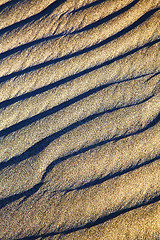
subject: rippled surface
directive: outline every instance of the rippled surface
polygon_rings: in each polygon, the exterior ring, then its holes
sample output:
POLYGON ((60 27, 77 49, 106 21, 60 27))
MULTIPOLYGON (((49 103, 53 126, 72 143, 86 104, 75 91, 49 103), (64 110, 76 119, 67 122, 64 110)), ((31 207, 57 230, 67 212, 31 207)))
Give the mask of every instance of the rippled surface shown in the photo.
POLYGON ((0 138, 0 239, 75 239, 95 239, 99 240, 114 239, 159 239, 160 235, 160 160, 160 63, 160 4, 158 0, 146 1, 142 0, 126 1, 85 0, 81 1, 69 0, 16 0, 0 2, 0 138))

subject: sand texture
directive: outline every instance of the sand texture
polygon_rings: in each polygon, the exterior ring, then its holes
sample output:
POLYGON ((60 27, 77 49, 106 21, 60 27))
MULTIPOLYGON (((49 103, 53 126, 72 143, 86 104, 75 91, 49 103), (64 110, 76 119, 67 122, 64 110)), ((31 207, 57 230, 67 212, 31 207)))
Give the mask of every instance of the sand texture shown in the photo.
POLYGON ((41 239, 49 240, 160 240, 160 0, 32 0, 0 0, 0 239, 4 240, 41 239))

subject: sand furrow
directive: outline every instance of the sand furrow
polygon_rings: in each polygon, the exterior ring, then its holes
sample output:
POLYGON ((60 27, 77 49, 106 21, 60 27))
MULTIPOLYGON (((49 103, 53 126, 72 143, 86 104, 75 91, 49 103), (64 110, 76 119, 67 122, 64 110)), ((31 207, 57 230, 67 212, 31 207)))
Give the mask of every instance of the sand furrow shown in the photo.
MULTIPOLYGON (((41 228, 47 232, 59 233, 71 229, 75 230, 86 225, 86 224, 91 222, 94 223, 98 219, 105 216, 106 220, 113 214, 118 215, 126 209, 131 209, 138 206, 142 206, 148 202, 153 198, 159 197, 159 175, 157 171, 159 167, 159 161, 157 161, 134 171, 121 176, 116 179, 112 179, 98 185, 89 188, 71 192, 65 194, 56 194, 46 191, 45 193, 45 186, 40 190, 44 193, 36 193, 25 201, 25 204, 21 205, 19 209, 21 213, 24 217, 27 210, 28 216, 22 219, 24 224, 30 224, 29 220, 31 214, 33 221, 29 231, 24 229, 21 235, 22 225, 17 223, 14 219, 18 218, 22 218, 16 210, 17 208, 16 203, 12 203, 12 218, 9 222, 9 226, 5 231, 6 236, 11 237, 7 229, 12 226, 17 229, 16 236, 26 236, 35 234, 35 227, 38 227, 39 235, 41 235, 41 228), (45 218, 44 212, 45 214, 48 208, 51 214, 45 218), (43 202, 45 198, 46 203, 44 206, 43 202), (44 220, 41 222, 42 215, 44 220), (46 226, 46 222, 47 224, 49 227, 46 226), (151 183, 154 182, 154 185, 151 183), (51 217, 54 216, 54 219, 51 217)), ((5 214, 5 220, 2 215, 2 225, 7 220, 8 210, 6 206, 3 210, 5 214)))
MULTIPOLYGON (((90 100, 91 105, 86 105, 84 101, 84 106, 74 104, 65 109, 65 112, 63 109, 57 113, 51 115, 37 122, 34 122, 28 126, 26 126, 21 129, 0 138, 1 146, 1 161, 8 161, 10 158, 23 153, 23 152, 42 139, 50 136, 51 141, 55 143, 60 141, 59 136, 64 135, 64 138, 70 138, 73 134, 73 142, 77 146, 80 131, 85 136, 82 140, 81 144, 83 145, 85 142, 89 144, 93 144, 94 142, 101 141, 107 138, 108 139, 125 134, 134 132, 143 128, 158 115, 159 111, 159 95, 156 95, 147 101, 139 105, 138 109, 136 105, 127 108, 123 108, 113 112, 104 114, 94 120, 90 121, 87 120, 87 117, 94 114, 94 106, 90 100), (84 119, 85 126, 83 126, 83 118, 86 118, 86 122, 84 119), (103 131, 101 130, 101 126, 105 130, 103 131), (65 132, 69 132, 66 136, 65 132), (121 129, 119 124, 121 123, 121 129)), ((64 144, 67 145, 67 142, 64 144)), ((92 95, 91 98, 92 101, 92 95)))
MULTIPOLYGON (((30 67, 35 65, 35 69, 40 68, 44 66, 50 65, 55 62, 64 60, 69 58, 69 59, 78 55, 82 55, 90 51, 97 54, 100 50, 102 54, 103 47, 109 42, 110 51, 114 53, 115 51, 111 50, 113 48, 115 48, 115 45, 124 34, 124 42, 126 38, 130 37, 133 35, 135 39, 133 42, 133 46, 135 46, 134 41, 137 47, 145 44, 152 34, 152 39, 154 36, 154 31, 159 28, 159 22, 155 22, 155 20, 159 14, 159 8, 148 11, 142 15, 137 16, 137 21, 135 21, 135 17, 133 14, 133 21, 130 23, 127 22, 128 17, 128 13, 123 13, 127 16, 124 17, 124 24, 119 23, 114 31, 110 32, 110 29, 116 25, 114 21, 119 22, 117 18, 116 20, 106 23, 106 26, 101 25, 90 30, 81 33, 59 38, 53 41, 49 41, 47 46, 46 42, 38 45, 34 48, 32 47, 21 53, 12 56, 3 60, 1 66, 3 70, 1 73, 1 76, 10 74, 13 72, 17 72, 14 76, 28 72, 30 67), (140 39, 135 32, 139 32, 140 25, 144 29, 146 33, 144 38, 140 39), (5 72, 5 68, 6 64, 10 64, 13 68, 17 67, 17 69, 6 69, 10 72, 5 72), (153 19, 146 20, 151 17, 153 14, 153 19), (77 44, 79 38, 81 40, 79 44, 77 44), (146 21, 148 22, 146 27, 146 21), (23 58, 20 56, 23 55, 23 58), (25 58, 25 61, 22 60, 25 58), (16 63, 13 65, 12 63, 16 63), (72 46, 70 47, 66 46, 72 46)), ((127 51, 127 41, 125 46, 121 49, 124 49, 127 51)), ((101 57, 104 62, 104 58, 101 55, 101 57)), ((30 71, 33 69, 34 70, 33 66, 30 71)))
MULTIPOLYGON (((131 50, 125 48, 129 47, 127 41, 124 40, 124 43, 121 50, 120 48, 117 54, 117 44, 118 39, 111 44, 110 48, 106 48, 105 46, 100 47, 88 53, 84 53, 67 60, 62 61, 51 66, 42 67, 38 66, 38 70, 30 68, 27 72, 22 72, 16 73, 10 76, 8 80, 1 83, 1 92, 2 100, 6 100, 6 96, 10 98, 27 92, 35 90, 38 88, 43 87, 47 84, 52 83, 58 84, 70 81, 75 78, 81 76, 86 75, 94 70, 102 68, 103 66, 107 66, 117 61, 135 53, 144 48, 151 47, 155 45, 157 46, 156 55, 155 54, 156 60, 155 65, 159 63, 157 61, 159 54, 159 39, 154 40, 148 43, 148 38, 147 33, 145 36, 145 41, 142 37, 140 38, 139 32, 137 32, 139 36, 140 40, 139 45, 142 45, 138 47, 134 48, 137 44, 137 35, 135 38, 135 42, 132 42, 133 45, 131 50), (141 42, 147 41, 144 45, 141 42), (87 61, 90 56, 91 61, 87 61), (4 89, 8 90, 4 92, 4 89)), ((152 62, 148 64, 152 64, 152 62)))
MULTIPOLYGON (((81 153, 83 147, 90 149, 90 145, 92 145, 91 149, 98 143, 103 141, 105 143, 115 140, 119 140, 138 133, 142 127, 142 133, 145 129, 142 123, 135 120, 136 128, 131 120, 133 115, 127 115, 127 111, 124 112, 127 121, 121 124, 121 131, 119 128, 119 123, 118 125, 119 118, 117 113, 113 115, 105 115, 90 122, 86 123, 85 128, 83 125, 76 128, 71 131, 65 132, 58 138, 54 137, 50 139, 46 139, 39 143, 40 146, 36 146, 28 153, 30 154, 36 155, 28 159, 29 156, 25 155, 23 160, 23 154, 17 157, 14 169, 10 163, 8 168, 1 171, 2 182, 6 187, 9 183, 10 189, 6 188, 7 192, 13 192, 19 193, 23 188, 27 189, 34 186, 36 181, 36 184, 40 181, 41 177, 45 178, 44 170, 48 172, 47 166, 49 165, 49 169, 53 168, 56 162, 58 163, 67 155, 71 154, 71 156, 75 152, 81 153), (23 185, 22 183, 21 188, 17 182, 12 181, 17 177, 20 178, 20 175, 23 180, 23 185), (128 125, 125 124, 132 124, 133 129, 127 130, 128 125), (20 166, 16 164, 20 161, 20 166), (103 127, 106 130, 102 131, 103 127), (36 174, 32 173, 36 172, 36 174)), ((156 131, 159 136, 159 124, 156 131)), ((3 187, 1 191, 5 193, 5 187, 3 187)), ((12 159, 8 162, 12 163, 12 159)), ((144 114, 141 109, 142 115, 144 114)), ((146 106, 146 107, 148 111, 148 106, 146 106)), ((145 127, 149 129, 149 126, 145 127)), ((157 120, 159 120, 159 116, 157 120)))
POLYGON ((160 236, 160 116, 160 15, 160 5, 159 0, 129 0, 125 1, 117 0, 77 0, 15 0, 7 1, 1 0, 0 5, 0 184, 0 239, 7 240, 43 239, 50 240, 77 240, 81 239, 112 240, 157 240, 160 236))
MULTIPOLYGON (((64 86, 60 86, 53 90, 47 91, 47 93, 38 94, 38 96, 30 98, 12 105, 1 110, 0 121, 0 130, 7 128, 24 120, 27 118, 27 126, 33 122, 41 119, 69 106, 86 98, 91 95, 95 95, 95 103, 98 95, 99 102, 103 102, 103 110, 109 110, 117 107, 135 104, 146 99, 154 94, 159 83, 159 73, 156 74, 152 75, 149 74, 143 77, 135 78, 126 80, 122 80, 118 83, 109 83, 96 87, 85 92, 85 84, 87 89, 89 87, 87 83, 82 83, 84 87, 78 86, 78 93, 75 83, 65 84, 64 86), (118 104, 116 101, 117 95, 119 96, 119 90, 121 94, 122 101, 118 100, 118 104), (114 96, 112 101, 110 96, 105 98, 104 97, 108 93, 114 96), (133 92, 132 96, 127 93, 133 92), (54 99, 52 98, 54 94, 54 99), (41 102, 41 105, 38 103, 41 102), (25 111, 22 110, 25 109, 25 111)), ((97 112, 101 111, 97 103, 97 112)), ((7 129, 5 131, 7 134, 7 129)), ((22 123, 20 126, 22 127, 22 123)))

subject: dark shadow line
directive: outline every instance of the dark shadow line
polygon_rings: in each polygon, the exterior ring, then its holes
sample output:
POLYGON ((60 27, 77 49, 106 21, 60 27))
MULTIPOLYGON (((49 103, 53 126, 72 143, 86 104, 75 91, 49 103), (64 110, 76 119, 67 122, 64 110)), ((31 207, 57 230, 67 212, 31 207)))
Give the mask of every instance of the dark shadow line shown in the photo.
POLYGON ((79 187, 71 189, 66 189, 63 191, 69 192, 71 191, 85 189, 91 187, 95 185, 98 185, 106 181, 125 174, 131 172, 149 164, 154 162, 158 160, 160 160, 160 153, 158 156, 150 160, 146 160, 148 161, 142 163, 138 165, 138 162, 134 167, 134 165, 129 167, 125 169, 112 174, 113 173, 111 173, 106 176, 102 178, 98 178, 93 181, 91 181, 79 187))
MULTIPOLYGON (((79 190, 91 187, 95 185, 98 185, 106 181, 125 174, 140 168, 156 161, 159 160, 160 155, 158 155, 158 156, 152 159, 138 165, 138 162, 136 166, 132 166, 122 171, 112 174, 110 174, 103 178, 94 180, 94 181, 87 183, 77 188, 72 189, 68 189, 52 192, 55 193, 63 193, 64 191, 64 194, 72 191, 79 190)), ((0 209, 1 209, 7 205, 23 197, 25 198, 20 202, 20 204, 22 203, 28 198, 37 192, 44 183, 43 182, 43 178, 40 182, 33 187, 28 190, 22 192, 18 194, 15 194, 9 197, 4 198, 0 200, 0 209)))
MULTIPOLYGON (((95 180, 88 182, 87 183, 80 186, 81 187, 72 188, 68 188, 60 190, 56 190, 52 192, 56 194, 58 193, 62 193, 67 194, 65 193, 71 192, 77 190, 81 190, 92 187, 96 185, 98 185, 104 183, 104 182, 123 175, 131 172, 136 170, 140 168, 148 165, 152 163, 160 160, 160 153, 158 156, 154 158, 141 163, 142 164, 139 164, 140 160, 134 165, 132 165, 129 167, 123 170, 120 170, 114 173, 111 173, 104 177, 95 179, 95 180)), ((43 181, 45 178, 46 177, 42 176, 41 183, 43 183, 43 181)), ((47 174, 45 173, 44 175, 46 176, 47 174)))
POLYGON ((52 3, 47 7, 40 12, 36 14, 31 16, 26 19, 20 21, 11 25, 0 30, 0 35, 1 35, 7 32, 7 31, 11 31, 17 28, 24 26, 24 25, 33 21, 39 20, 39 18, 46 16, 47 16, 53 12, 53 10, 60 6, 60 5, 66 1, 67 0, 56 0, 56 1, 52 3))
POLYGON ((146 83, 149 81, 151 81, 149 80, 160 74, 160 70, 159 72, 154 73, 152 76, 145 80, 145 84, 146 83))
MULTIPOLYGON (((58 83, 58 82, 56 83, 52 83, 48 85, 43 87, 27 93, 25 93, 17 97, 14 97, 10 99, 5 100, 1 102, 0 103, 0 108, 4 108, 13 104, 19 101, 24 100, 28 98, 33 97, 37 95, 45 92, 49 90, 50 90, 56 86, 54 85, 58 83)), ((154 73, 142 74, 144 75, 137 76, 133 78, 128 79, 119 81, 118 82, 108 83, 108 87, 109 86, 120 83, 133 80, 137 80, 136 79, 148 76, 154 74, 154 75, 156 74, 156 75, 160 74, 160 72, 155 73, 155 74, 154 73)), ((106 82, 106 86, 107 88, 107 84, 106 82)), ((74 78, 72 79, 73 81, 74 79, 74 78)), ((72 78, 72 76, 70 77, 72 78)), ((71 81, 70 79, 69 81, 71 81)), ((102 84, 101 86, 103 86, 102 84)), ((58 85, 57 86, 58 88, 58 85)))
MULTIPOLYGON (((14 164, 17 164, 23 161, 28 158, 32 157, 36 155, 46 148, 51 142, 68 132, 96 118, 104 114, 112 112, 122 108, 126 108, 133 105, 127 105, 129 106, 127 106, 116 108, 110 109, 112 110, 105 111, 91 115, 83 119, 72 124, 57 132, 50 135, 51 136, 46 137, 38 142, 36 143, 20 155, 13 157, 9 160, 5 162, 1 162, 0 165, 0 170, 4 169, 5 168, 14 164)), ((111 141, 116 140, 116 141, 120 139, 121 139, 121 137, 115 138, 114 136, 113 138, 109 140, 105 140, 99 143, 91 145, 91 146, 83 148, 78 151, 58 159, 59 160, 56 160, 48 166, 47 171, 51 168, 56 164, 57 164, 63 160, 64 160, 70 157, 75 156, 79 154, 87 151, 94 148, 95 147, 103 145, 111 141)), ((150 99, 153 96, 151 96, 143 101, 144 102, 150 99)), ((141 102, 139 103, 135 104, 134 105, 136 105, 143 103, 141 102)), ((122 137, 123 138, 127 136, 122 137)), ((45 177, 44 175, 43 179, 45 177)))
POLYGON ((24 0, 7 0, 9 1, 1 5, 0 6, 0 13, 2 11, 6 8, 11 6, 12 8, 12 5, 22 1, 24 0))
MULTIPOLYGON (((14 72, 8 75, 6 75, 0 78, 0 82, 3 82, 15 77, 22 75, 25 73, 29 73, 29 72, 37 70, 56 63, 61 61, 69 59, 73 57, 76 57, 85 53, 91 51, 108 43, 122 36, 132 30, 145 21, 150 17, 157 11, 160 9, 160 8, 156 8, 146 13, 136 21, 134 23, 115 34, 102 41, 101 42, 89 47, 87 47, 74 53, 52 60, 32 66, 20 71, 14 72)), ((150 45, 148 44, 154 45, 151 43, 158 41, 160 39, 156 40, 146 44, 143 46, 136 48, 136 49, 140 49, 144 47, 145 45, 148 46, 150 45)), ((124 54, 114 58, 115 60, 117 57, 117 60, 121 58, 124 54)), ((106 62, 108 62, 108 64, 114 61, 113 59, 106 62)), ((135 50, 132 50, 128 53, 126 53, 126 56, 131 52, 136 50, 134 49, 135 50)), ((89 69, 94 69, 93 70, 97 68, 97 66, 93 67, 89 69)), ((98 65, 100 66, 103 66, 104 62, 103 64, 98 65)), ((88 69, 86 70, 82 71, 84 72, 89 70, 88 69)))
POLYGON ((61 33, 59 34, 57 34, 43 38, 35 40, 31 42, 23 44, 14 48, 1 53, 0 54, 0 59, 6 58, 7 57, 15 53, 20 52, 21 52, 26 49, 35 45, 37 45, 43 42, 44 42, 57 38, 61 37, 67 34, 61 33))
POLYGON ((78 33, 92 29, 101 25, 104 23, 105 23, 120 15, 124 13, 130 9, 139 2, 139 0, 135 0, 129 4, 128 5, 113 13, 112 13, 105 17, 84 27, 79 30, 76 30, 72 33, 76 34, 74 33, 78 33))
MULTIPOLYGON (((60 5, 66 1, 67 0, 56 0, 58 1, 54 2, 40 12, 27 18, 20 21, 11 25, 0 30, 0 34, 4 34, 6 32, 14 29, 24 25, 29 22, 34 21, 41 17, 51 14, 55 8, 59 7, 60 5)), ((107 1, 105 0, 98 0, 96 1, 81 7, 77 9, 70 12, 72 14, 73 14, 80 11, 84 10, 97 5, 101 3, 107 1)), ((1 11, 5 8, 9 6, 14 4, 15 3, 23 1, 24 0, 10 0, 12 1, 8 1, 8 2, 1 5, 0 6, 0 11, 1 11)), ((136 0, 135 0, 133 1, 138 1, 136 0)), ((62 33, 61 35, 63 35, 62 33)), ((1 53, 0 55, 1 56, 1 53)), ((0 58, 1 60, 1 57, 0 58)))
MULTIPOLYGON (((79 30, 76 30, 70 33, 70 35, 71 35, 85 31, 91 29, 100 25, 114 18, 128 10, 136 4, 140 0, 134 0, 133 2, 126 6, 116 12, 112 13, 105 17, 91 24, 90 24, 83 28, 79 30)), ((65 35, 65 36, 69 34, 67 34, 62 33, 57 35, 47 37, 45 38, 39 39, 32 42, 27 43, 20 46, 19 46, 7 51, 0 54, 0 59, 6 58, 7 57, 19 51, 21 51, 34 45, 41 43, 45 41, 45 42, 52 39, 60 37, 65 35)), ((94 4, 100 4, 96 2, 103 2, 106 0, 101 0, 94 2, 94 4)), ((92 6, 93 3, 90 4, 92 6)), ((77 12, 77 10, 74 11, 77 12)))
POLYGON ((72 14, 76 13, 77 12, 85 10, 98 5, 104 2, 106 2, 106 0, 97 0, 95 1, 90 3, 85 5, 86 6, 83 6, 70 12, 72 14))
MULTIPOLYGON (((53 114, 69 106, 90 96, 91 95, 95 94, 100 91, 112 85, 113 85, 117 84, 115 82, 113 83, 107 83, 98 87, 96 87, 85 92, 71 99, 61 103, 58 105, 50 109, 39 113, 31 117, 21 121, 0 131, 0 137, 5 136, 11 133, 21 129, 35 122, 53 114)), ((121 81, 121 83, 123 82, 132 81, 132 79, 126 80, 121 81)))
POLYGON ((42 182, 41 182, 37 184, 33 187, 26 191, 20 192, 22 193, 15 194, 9 197, 4 198, 0 200, 0 209, 1 209, 6 206, 6 205, 11 203, 23 197, 27 198, 36 193, 40 188, 43 184, 42 182))
POLYGON ((115 218, 122 214, 126 213, 132 210, 134 210, 141 207, 150 205, 151 204, 158 202, 160 200, 160 196, 157 196, 153 198, 146 202, 145 201, 140 204, 138 204, 132 207, 120 210, 116 212, 115 212, 103 217, 101 217, 98 219, 93 223, 91 222, 87 224, 82 228, 90 228, 97 225, 101 224, 107 221, 115 218))
POLYGON ((98 219, 93 222, 90 222, 86 224, 83 226, 79 227, 71 228, 67 230, 62 231, 54 232, 44 234, 29 236, 30 237, 19 238, 15 240, 33 240, 37 239, 41 237, 42 238, 51 237, 60 234, 66 235, 77 231, 85 229, 89 229, 92 227, 96 226, 100 224, 102 224, 119 216, 128 212, 135 210, 144 206, 149 206, 149 205, 157 202, 160 201, 160 196, 157 196, 147 201, 144 200, 141 204, 136 204, 135 206, 123 209, 117 210, 117 211, 107 215, 103 217, 98 218, 98 219))
POLYGON ((53 161, 54 162, 50 163, 46 169, 46 170, 42 177, 42 181, 44 180, 46 176, 54 167, 56 165, 63 161, 64 161, 70 158, 78 155, 82 153, 84 153, 97 147, 102 146, 112 141, 112 142, 116 142, 122 139, 126 138, 130 136, 134 136, 139 134, 143 132, 157 124, 160 120, 160 112, 157 117, 144 128, 132 133, 128 134, 124 134, 118 137, 115 137, 115 136, 108 140, 104 140, 95 144, 85 147, 77 151, 53 161))
MULTIPOLYGON (((1 199, 0 202, 0 209, 7 205, 8 204, 13 202, 23 197, 26 197, 20 202, 23 202, 32 195, 38 191, 40 187, 44 184, 43 182, 47 174, 53 169, 55 165, 72 157, 80 154, 95 148, 98 146, 101 146, 109 142, 113 141, 115 142, 126 137, 138 134, 141 132, 143 132, 147 129, 151 127, 157 123, 160 119, 160 113, 157 118, 156 118, 145 128, 132 134, 127 134, 129 135, 119 137, 104 141, 79 150, 79 151, 73 153, 58 159, 50 164, 46 169, 46 170, 41 179, 40 183, 37 184, 32 188, 26 191, 22 192, 18 194, 15 194, 9 197, 1 199)), ((96 180, 83 185, 79 187, 74 189, 68 189, 60 191, 62 192, 67 192, 75 190, 79 190, 84 189, 90 187, 94 185, 103 183, 103 182, 113 178, 119 176, 137 169, 141 167, 149 164, 159 159, 160 154, 159 156, 155 157, 155 158, 145 162, 139 165, 137 164, 137 165, 124 170, 120 172, 114 173, 116 174, 111 174, 105 177, 100 179, 96 179, 96 180)), ((7 166, 14 164, 14 163, 10 164, 7 166)), ((55 193, 57 192, 59 191, 55 191, 55 193)))

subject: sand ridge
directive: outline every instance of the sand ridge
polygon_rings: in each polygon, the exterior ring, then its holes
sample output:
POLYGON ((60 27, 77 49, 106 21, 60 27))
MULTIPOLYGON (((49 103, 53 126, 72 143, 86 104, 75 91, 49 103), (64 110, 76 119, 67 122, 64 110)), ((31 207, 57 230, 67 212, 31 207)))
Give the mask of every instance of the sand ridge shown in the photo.
POLYGON ((160 82, 160 26, 160 5, 159 0, 129 0, 125 1, 91 0, 76 1, 72 0, 49 0, 45 1, 33 0, 0 1, 0 152, 0 238, 5 240, 10 239, 51 239, 72 240, 87 239, 105 240, 160 239, 160 233, 160 176, 160 82))

